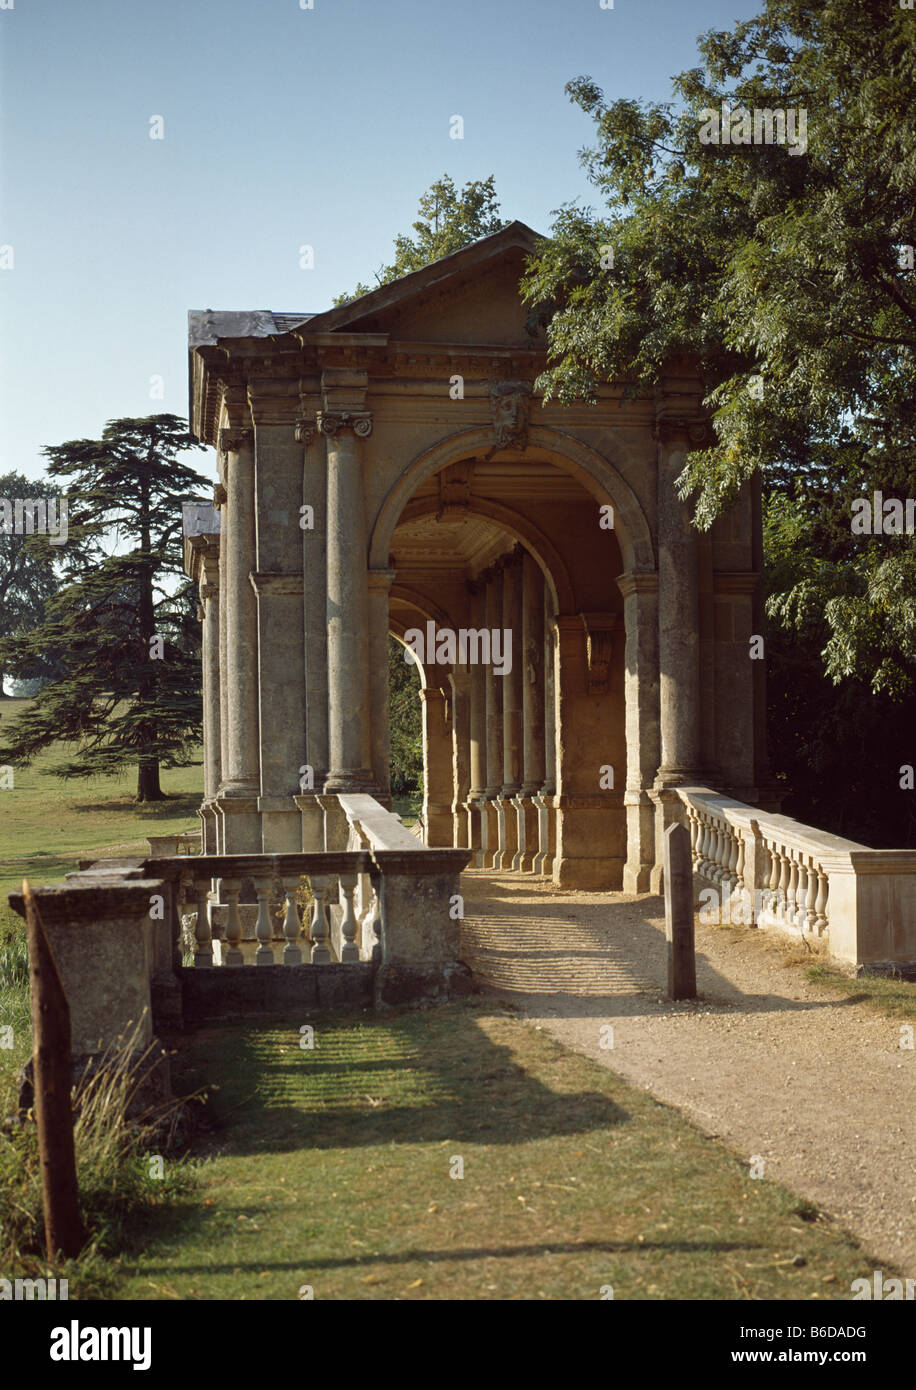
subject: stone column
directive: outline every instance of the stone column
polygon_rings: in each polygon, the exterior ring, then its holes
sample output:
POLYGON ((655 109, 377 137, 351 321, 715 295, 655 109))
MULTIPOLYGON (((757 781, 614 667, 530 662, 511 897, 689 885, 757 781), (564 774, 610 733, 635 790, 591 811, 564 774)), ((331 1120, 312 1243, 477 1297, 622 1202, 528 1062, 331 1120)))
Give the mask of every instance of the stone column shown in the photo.
POLYGON ((300 769, 305 763, 304 667, 301 644, 303 591, 301 574, 256 573, 250 579, 257 595, 261 703, 261 785, 262 847, 264 853, 297 853, 301 847, 301 817, 295 799, 299 793, 300 769))
POLYGON ((394 569, 368 571, 370 701, 368 714, 371 739, 372 774, 379 802, 391 809, 390 772, 388 654, 389 630, 389 594, 396 575, 394 569))
POLYGON ((222 428, 219 433, 219 449, 226 454, 226 502, 221 512, 221 540, 226 564, 227 650, 226 680, 227 694, 227 760, 220 789, 219 808, 223 821, 223 853, 256 853, 261 851, 260 821, 257 804, 259 790, 258 671, 256 598, 250 580, 256 561, 253 431, 247 427, 222 428))
POLYGON ((465 668, 455 668, 448 679, 451 690, 452 778, 453 799, 452 804, 452 843, 454 847, 470 848, 469 832, 468 801, 470 782, 470 676, 465 668))
MULTIPOLYGON (((474 867, 482 868, 487 848, 487 816, 484 801, 487 782, 486 749, 486 669, 480 662, 470 666, 469 709, 469 754, 470 784, 468 792, 468 822, 469 830, 468 845, 475 850, 474 867)), ((478 630, 485 625, 485 604, 483 587, 479 582, 471 585, 471 625, 478 630)))
POLYGON ((523 558, 522 597, 522 640, 518 658, 521 666, 523 745, 523 782, 516 800, 518 811, 519 849, 512 867, 525 873, 533 870, 539 847, 538 826, 538 809, 533 799, 541 791, 545 778, 544 662, 544 581, 539 566, 527 551, 523 558))
POLYGON ((626 770, 627 860, 624 870, 623 891, 634 893, 649 891, 655 859, 655 807, 650 794, 660 758, 658 645, 658 575, 653 572, 629 572, 619 576, 617 583, 624 598, 625 644, 626 770))
POLYGON ((306 752, 304 765, 307 771, 300 776, 300 791, 296 799, 302 818, 302 852, 321 851, 324 847, 324 812, 317 798, 326 781, 329 763, 328 736, 327 595, 327 461, 323 438, 318 435, 316 417, 321 401, 317 396, 303 395, 300 399, 302 412, 296 427, 296 436, 303 447, 302 470, 302 505, 312 510, 302 514, 306 525, 301 525, 302 547, 306 752))
POLYGON ((705 774, 701 771, 699 562, 697 533, 691 522, 691 506, 678 498, 675 483, 683 468, 690 448, 703 447, 709 428, 701 422, 670 418, 658 421, 658 583, 661 760, 654 785, 653 799, 656 803, 654 891, 661 891, 662 850, 666 825, 681 819, 681 805, 672 789, 679 785, 703 784, 705 774))
POLYGON ((422 713, 424 776, 423 824, 425 831, 425 842, 428 847, 451 847, 453 830, 452 821, 452 775, 451 732, 446 722, 446 693, 442 688, 430 685, 420 689, 422 713))
MULTIPOLYGON (((490 868, 498 866, 502 844, 499 813, 496 800, 500 793, 503 779, 503 719, 502 714, 503 680, 495 676, 492 665, 484 666, 485 680, 486 755, 487 782, 482 810, 487 818, 487 848, 483 866, 490 868)), ((485 595, 485 625, 490 631, 502 625, 502 572, 498 570, 489 574, 485 595)))
POLYGON ((264 390, 250 391, 255 430, 255 472, 257 571, 250 578, 257 596, 260 753, 260 809, 263 852, 298 852, 301 844, 301 817, 294 798, 300 792, 300 769, 306 762, 306 709, 304 639, 304 613, 300 511, 302 496, 301 444, 295 438, 294 418, 299 396, 264 390))
POLYGON ((364 494, 359 441, 371 434, 372 418, 367 412, 327 411, 318 414, 318 426, 327 443, 327 627, 329 711, 329 771, 324 792, 373 791, 369 718, 367 714, 370 707, 368 601, 364 494))
MULTIPOLYGON (((220 786, 229 764, 228 739, 228 622, 227 569, 226 555, 223 547, 218 570, 219 596, 219 658, 220 680, 218 693, 220 716, 220 786)), ((226 489, 222 482, 214 487, 214 506, 221 518, 221 532, 226 530, 226 489)), ((214 807, 217 853, 226 853, 223 841, 223 820, 215 803, 214 807)), ((218 455, 224 461, 225 455, 218 455)))
POLYGON ((200 589, 202 621, 202 670, 204 765, 204 803, 201 809, 202 831, 202 853, 217 854, 217 826, 219 818, 214 805, 218 795, 221 776, 220 679, 220 624, 219 543, 217 537, 207 536, 207 548, 202 557, 200 589))
POLYGON ((543 786, 534 798, 538 819, 538 850, 532 870, 537 874, 552 875, 556 835, 556 815, 554 801, 556 790, 556 712, 555 645, 556 637, 551 597, 545 584, 544 589, 544 740, 545 773, 543 786))
POLYGON ((519 848, 517 808, 513 799, 520 789, 522 778, 522 574, 521 552, 508 557, 503 570, 503 610, 502 614, 503 650, 505 654, 511 639, 511 668, 498 678, 503 685, 503 782, 497 804, 500 810, 504 830, 500 850, 499 868, 505 870, 514 868, 519 848))
POLYGON ((674 483, 683 470, 689 447, 699 447, 706 433, 703 426, 694 427, 680 421, 662 421, 659 426, 658 501, 659 551, 658 574, 661 762, 657 774, 665 785, 687 784, 700 774, 698 545, 689 504, 678 499, 674 483))

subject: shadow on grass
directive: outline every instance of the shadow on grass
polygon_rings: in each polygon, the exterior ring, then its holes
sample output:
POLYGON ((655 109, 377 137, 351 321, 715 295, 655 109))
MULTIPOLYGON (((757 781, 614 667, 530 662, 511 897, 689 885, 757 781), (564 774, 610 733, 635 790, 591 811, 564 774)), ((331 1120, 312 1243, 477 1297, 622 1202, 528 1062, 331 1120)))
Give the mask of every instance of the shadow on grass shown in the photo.
POLYGON ((196 821, 201 799, 199 791, 192 793, 167 793, 161 801, 145 802, 138 802, 129 794, 106 801, 95 801, 88 803, 75 804, 72 810, 92 813, 109 812, 122 813, 126 810, 132 811, 139 821, 155 820, 183 815, 196 821))
MULTIPOLYGON (((396 1252, 325 1258, 301 1258, 294 1261, 264 1262, 259 1259, 248 1266, 243 1260, 225 1264, 187 1265, 165 1264, 160 1266, 143 1264, 143 1275, 235 1274, 249 1268, 261 1275, 267 1271, 300 1271, 306 1262, 310 1271, 349 1269, 357 1271, 380 1266, 412 1265, 417 1262, 433 1264, 512 1258, 526 1259, 568 1254, 577 1255, 590 1252, 613 1255, 635 1254, 641 1257, 654 1251, 666 1254, 705 1255, 760 1250, 760 1242, 750 1241, 699 1240, 695 1241, 646 1239, 642 1241, 585 1240, 577 1242, 561 1241, 499 1246, 478 1246, 442 1249, 412 1249, 396 1252)), ((270 1209, 247 1206, 243 1208, 228 1207, 224 1210, 227 1220, 237 1214, 249 1218, 268 1215, 270 1209)))
POLYGON ((310 1051, 300 1048, 299 1020, 269 1026, 214 1030, 196 1035, 175 1069, 176 1090, 213 1082, 220 1087, 207 1109, 219 1152, 233 1155, 400 1144, 413 1146, 447 1141, 488 1145, 517 1143, 605 1129, 625 1123, 630 1116, 605 1095, 595 1092, 566 1093, 546 1086, 515 1061, 510 1048, 493 1042, 468 1009, 444 1009, 381 1019, 365 1016, 354 1030, 354 1020, 336 1016, 315 1020, 315 1048, 310 1051))

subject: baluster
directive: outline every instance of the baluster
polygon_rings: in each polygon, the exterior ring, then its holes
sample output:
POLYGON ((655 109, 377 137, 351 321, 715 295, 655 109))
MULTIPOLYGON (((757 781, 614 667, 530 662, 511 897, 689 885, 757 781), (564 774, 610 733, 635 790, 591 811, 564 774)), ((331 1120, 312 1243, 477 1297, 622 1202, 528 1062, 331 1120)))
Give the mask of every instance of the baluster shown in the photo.
POLYGON ((357 880, 357 875, 343 874, 340 877, 340 888, 344 899, 341 926, 342 945, 340 955, 341 963, 360 961, 359 949, 356 943, 357 922, 355 916, 353 898, 357 880))
POLYGON ((737 847, 737 853, 734 865, 734 870, 736 885, 742 892, 745 888, 746 847, 744 835, 741 831, 736 831, 737 847))
POLYGON ((197 916, 195 928, 196 949, 194 955, 194 967, 213 967, 212 935, 208 909, 209 903, 209 879, 195 879, 194 885, 197 907, 197 916))
POLYGON ((746 848, 744 833, 736 829, 736 856, 734 864, 734 877, 735 881, 733 892, 738 897, 739 911, 739 921, 741 925, 749 926, 753 925, 753 894, 748 892, 745 882, 746 848))
POLYGON ((815 923, 818 936, 823 935, 827 928, 828 924, 827 906, 828 902, 829 881, 823 869, 818 864, 817 869, 818 886, 815 907, 816 918, 815 923))
POLYGON ((689 810, 689 817, 691 817, 691 865, 695 873, 699 873, 699 860, 701 860, 701 853, 699 853, 703 838, 703 825, 694 805, 689 810))
POLYGON ((728 890, 730 896, 739 884, 739 880, 737 872, 737 866, 739 855, 739 835, 735 828, 729 824, 727 828, 727 861, 725 869, 725 873, 728 890))
POLYGON ((818 874, 813 861, 809 861, 807 868, 807 889, 805 905, 805 928, 810 934, 816 931, 816 913, 815 906, 818 888, 818 874))
POLYGON ((244 962, 244 957, 239 944, 243 933, 239 913, 239 895, 241 888, 241 880, 224 878, 222 881, 223 893, 227 901, 226 927, 225 931, 227 946, 225 954, 225 962, 227 966, 241 966, 244 962))
POLYGON ((274 965, 274 958, 271 944, 272 934, 272 926, 269 910, 269 901, 271 880, 269 876, 259 875, 254 881, 258 905, 258 911, 255 930, 258 946, 255 957, 255 965, 274 965))
POLYGON ((331 959, 328 943, 330 935, 326 904, 330 880, 325 876, 309 876, 314 897, 311 930, 312 947, 311 954, 311 964, 329 964, 331 959))
POLYGON ((725 846, 725 837, 721 824, 714 822, 714 836, 715 834, 713 861, 714 865, 713 876, 715 883, 722 886, 724 880, 725 846))
POLYGON ((769 892, 767 907, 767 922, 772 924, 778 921, 778 887, 781 870, 781 862, 776 842, 772 840, 768 846, 770 861, 770 869, 768 886, 769 892))
POLYGON ((704 812, 697 810, 698 834, 696 873, 702 876, 706 877, 706 850, 708 838, 706 818, 704 812))
POLYGON ((711 816, 707 813, 706 819, 707 829, 706 849, 705 872, 705 876, 710 882, 714 882, 715 868, 714 856, 715 848, 715 829, 711 816))
POLYGON ((709 851, 709 867, 708 876, 712 882, 718 883, 718 827, 714 818, 710 816, 709 826, 710 828, 709 851))
POLYGON ((282 955, 282 964, 287 965, 299 965, 302 960, 301 950, 298 944, 298 939, 300 928, 296 897, 299 885, 299 877, 282 877, 281 883, 285 896, 285 912, 283 924, 283 932, 285 943, 282 955))
POLYGON ((798 863, 794 852, 790 851, 789 856, 790 872, 786 900, 786 924, 794 928, 797 924, 797 892, 799 879, 798 868, 798 863))
POLYGON ((807 925, 806 918, 806 905, 808 885, 808 869, 803 855, 799 852, 798 863, 798 881, 796 891, 796 904, 795 923, 800 932, 804 934, 807 925))
POLYGON ((787 918, 786 914, 787 900, 787 888, 789 881, 789 868, 787 856, 781 847, 777 847, 777 853, 779 857, 779 878, 777 888, 776 920, 781 925, 785 925, 787 918))

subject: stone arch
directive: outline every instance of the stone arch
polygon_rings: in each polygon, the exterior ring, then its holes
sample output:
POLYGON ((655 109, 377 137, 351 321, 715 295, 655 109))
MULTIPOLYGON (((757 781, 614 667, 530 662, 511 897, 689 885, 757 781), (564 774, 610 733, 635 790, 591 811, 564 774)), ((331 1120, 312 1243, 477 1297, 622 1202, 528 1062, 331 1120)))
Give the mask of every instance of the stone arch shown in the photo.
MULTIPOLYGON (((403 637, 408 628, 397 619, 389 619, 389 633, 407 650, 407 645, 403 637)), ((415 658, 419 673, 421 689, 429 688, 425 664, 415 658)))
MULTIPOLYGON (((404 585, 394 584, 390 592, 390 597, 399 598, 409 604, 425 618, 434 621, 439 628, 452 628, 454 625, 448 612, 425 595, 404 585)), ((409 626, 389 612, 389 631, 405 648, 404 635, 409 626)), ((417 661, 422 689, 427 689, 429 685, 425 663, 417 661)))
MULTIPOLYGON (((577 479, 599 502, 609 502, 615 507, 615 529, 620 547, 624 571, 652 570, 656 568, 655 550, 648 521, 638 498, 611 459, 570 435, 553 427, 534 425, 528 431, 528 445, 542 452, 566 472, 577 479)), ((369 566, 380 569, 386 565, 395 528, 417 487, 429 477, 448 465, 474 454, 488 451, 492 447, 493 431, 488 425, 451 434, 423 450, 405 468, 380 505, 371 529, 369 548, 369 566)))
MULTIPOLYGON (((489 499, 473 498, 468 508, 470 514, 483 516, 493 521, 527 548, 541 569, 552 598, 559 611, 572 612, 574 607, 574 591, 566 564, 548 537, 529 518, 489 499)), ((424 498, 407 504, 399 520, 417 519, 424 516, 437 514, 438 502, 433 498, 424 498)))

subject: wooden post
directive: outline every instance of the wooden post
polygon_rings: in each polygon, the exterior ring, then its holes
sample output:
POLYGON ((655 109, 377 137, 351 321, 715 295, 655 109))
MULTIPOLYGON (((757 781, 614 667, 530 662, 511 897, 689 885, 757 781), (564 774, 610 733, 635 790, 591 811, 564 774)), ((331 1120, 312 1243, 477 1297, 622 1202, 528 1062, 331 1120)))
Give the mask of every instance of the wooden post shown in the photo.
POLYGON ((80 1219, 71 1104, 71 1034, 69 1005, 29 881, 23 881, 22 892, 25 908, 30 966, 34 1107, 37 1124, 47 1256, 52 1262, 59 1255, 75 1259, 85 1242, 85 1233, 80 1219))
POLYGON ((673 1000, 696 998, 696 974, 690 833, 686 827, 676 823, 668 826, 664 833, 663 857, 667 960, 668 994, 673 1000))

